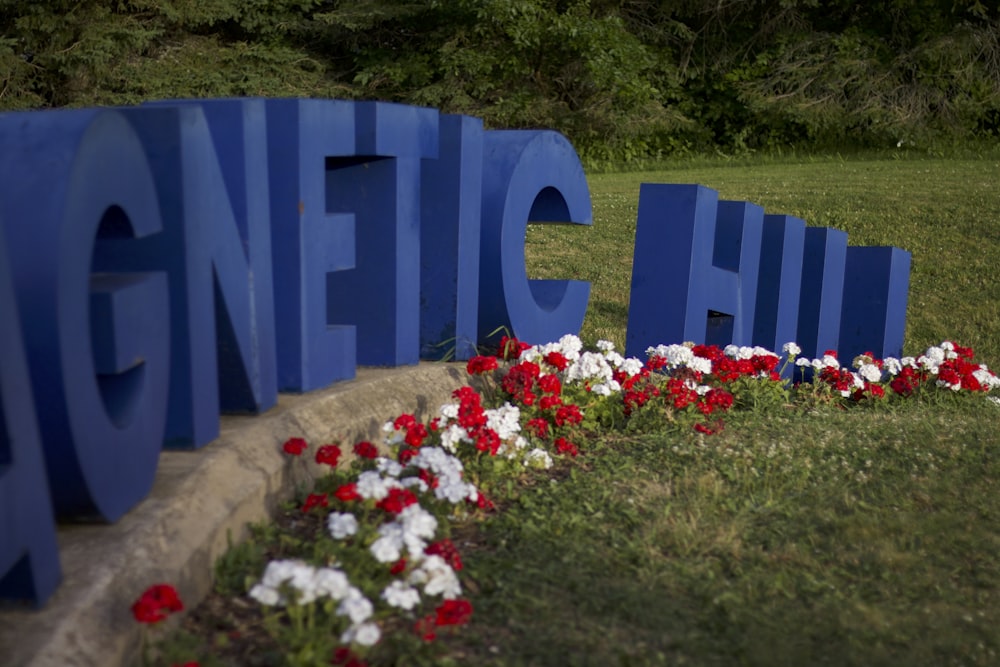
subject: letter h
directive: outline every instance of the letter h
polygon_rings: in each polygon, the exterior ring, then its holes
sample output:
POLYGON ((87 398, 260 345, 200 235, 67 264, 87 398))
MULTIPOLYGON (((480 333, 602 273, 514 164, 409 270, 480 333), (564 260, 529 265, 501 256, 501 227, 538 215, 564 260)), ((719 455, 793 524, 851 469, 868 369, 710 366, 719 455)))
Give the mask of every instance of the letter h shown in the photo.
POLYGON ((626 355, 642 357, 649 346, 687 341, 714 344, 750 344, 754 327, 764 215, 762 207, 745 202, 719 201, 717 192, 701 185, 641 184, 640 192, 626 346, 626 355))

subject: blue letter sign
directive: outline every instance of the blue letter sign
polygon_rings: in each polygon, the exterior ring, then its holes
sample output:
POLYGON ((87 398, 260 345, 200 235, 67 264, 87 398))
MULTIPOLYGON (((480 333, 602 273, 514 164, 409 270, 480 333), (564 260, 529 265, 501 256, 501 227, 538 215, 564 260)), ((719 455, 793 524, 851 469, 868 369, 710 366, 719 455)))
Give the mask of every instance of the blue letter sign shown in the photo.
POLYGON ((818 356, 828 349, 838 349, 846 360, 866 350, 881 356, 899 356, 902 352, 910 255, 898 248, 848 248, 846 233, 826 228, 807 228, 801 219, 782 215, 764 215, 761 208, 742 202, 719 202, 717 193, 701 185, 641 185, 626 347, 627 355, 642 356, 647 347, 667 342, 689 341, 698 343, 756 345, 778 352, 786 342, 799 342, 805 356, 818 356))
MULTIPOLYGON (((219 412, 261 412, 275 405, 278 391, 306 392, 355 377, 356 364, 397 366, 428 358, 469 358, 501 328, 528 343, 546 343, 581 329, 591 286, 579 280, 529 280, 524 245, 528 223, 592 224, 590 197, 582 165, 568 140, 552 131, 484 131, 481 120, 398 104, 294 99, 173 100, 128 108, 0 114, 0 466, 0 597, 45 601, 61 577, 52 515, 114 521, 148 495, 162 446, 198 448, 219 436, 219 412)), ((884 356, 901 354, 910 254, 896 248, 849 248, 843 231, 809 228, 798 218, 769 215, 748 202, 719 201, 717 192, 701 186, 643 184, 640 193, 626 352, 639 357, 649 345, 688 341, 777 347, 796 339, 810 356, 836 347, 846 359, 865 350, 884 356)))
POLYGON ((589 298, 589 283, 578 281, 548 280, 529 280, 526 273, 524 245, 527 222, 558 222, 590 225, 592 221, 589 191, 582 167, 573 148, 563 136, 551 131, 488 131, 485 138, 484 153, 480 271, 479 336, 483 341, 498 327, 503 326, 524 341, 539 345, 556 339, 566 333, 580 330, 589 298))
POLYGON ((0 220, 0 313, 4 314, 0 326, 0 599, 44 601, 55 591, 61 576, 53 512, 43 458, 42 447, 25 359, 13 286, 10 277, 4 230, 0 220))
POLYGON ((167 280, 155 266, 125 266, 99 259, 103 244, 136 245, 162 231, 155 186, 141 143, 120 112, 81 110, 15 114, 0 122, 0 144, 5 147, 0 176, 5 192, 0 198, 0 213, 8 234, 10 260, 55 509, 59 513, 114 521, 147 495, 152 484, 161 447, 166 414, 169 352, 167 280))

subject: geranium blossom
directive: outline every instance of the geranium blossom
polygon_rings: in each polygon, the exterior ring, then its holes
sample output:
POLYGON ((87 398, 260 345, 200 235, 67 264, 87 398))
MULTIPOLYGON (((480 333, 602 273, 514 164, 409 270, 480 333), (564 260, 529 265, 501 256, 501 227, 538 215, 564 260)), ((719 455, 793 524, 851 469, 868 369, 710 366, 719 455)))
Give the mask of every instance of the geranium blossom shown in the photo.
POLYGON ((138 622, 146 624, 154 624, 166 619, 169 615, 183 610, 184 606, 175 588, 168 584, 157 584, 148 588, 133 604, 131 608, 134 617, 138 622))

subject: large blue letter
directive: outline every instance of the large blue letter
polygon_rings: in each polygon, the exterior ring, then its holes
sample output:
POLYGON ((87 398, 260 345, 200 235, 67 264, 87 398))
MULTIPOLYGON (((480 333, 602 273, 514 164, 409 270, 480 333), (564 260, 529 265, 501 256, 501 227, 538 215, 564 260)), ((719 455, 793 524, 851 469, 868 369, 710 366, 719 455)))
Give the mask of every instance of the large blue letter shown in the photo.
POLYGON ((443 115, 440 119, 440 147, 438 159, 424 160, 421 178, 421 295, 421 358, 440 359, 453 349, 455 359, 466 360, 477 353, 478 324, 480 221, 481 216, 483 128, 482 121, 469 116, 443 115))
POLYGON ((279 391, 308 391, 356 376, 356 330, 352 323, 331 321, 328 317, 329 292, 328 278, 331 273, 352 269, 355 265, 355 220, 353 214, 333 213, 326 177, 339 158, 355 155, 355 125, 353 104, 341 101, 288 99, 267 101, 268 162, 271 205, 271 217, 279 391))
POLYGON ((802 282, 803 259, 805 238, 805 223, 801 219, 784 215, 765 215, 756 308, 752 343, 773 351, 780 351, 784 344, 797 340, 798 313, 802 282))
POLYGON ((553 131, 489 131, 485 133, 484 154, 480 270, 479 337, 483 342, 498 327, 507 327, 516 338, 535 344, 551 342, 568 333, 578 333, 585 315, 590 289, 588 282, 560 280, 529 280, 526 271, 524 242, 528 222, 552 222, 590 225, 592 221, 590 195, 583 169, 576 153, 565 137, 553 131))
POLYGON ((119 112, 83 110, 12 114, 0 120, 0 145, 5 146, 0 165, 0 211, 8 234, 10 258, 54 504, 58 513, 114 521, 149 493, 155 473, 165 424, 169 362, 167 278, 153 267, 119 266, 104 262, 95 273, 90 258, 101 254, 101 245, 121 242, 141 245, 146 237, 156 236, 162 229, 153 177, 139 139, 119 112))
POLYGON ((802 355, 807 358, 819 358, 827 350, 837 350, 839 346, 840 323, 848 238, 846 233, 837 229, 809 227, 805 231, 804 256, 796 342, 802 350, 802 355))
POLYGON ((334 211, 356 214, 357 264, 355 269, 331 274, 328 279, 329 319, 333 321, 355 324, 357 328, 357 361, 364 365, 393 366, 418 363, 420 354, 420 256, 421 252, 420 213, 420 159, 438 156, 438 114, 437 110, 377 102, 355 102, 357 143, 357 157, 346 160, 333 160, 327 173, 328 207, 334 211))
POLYGON ((762 241, 763 209, 745 202, 718 201, 717 191, 695 185, 641 184, 638 212, 626 347, 626 355, 641 357, 649 346, 685 342, 746 345, 750 343, 755 319, 759 261, 762 241))
POLYGON ((839 351, 843 363, 850 364, 854 356, 870 351, 880 358, 901 356, 904 337, 911 258, 910 253, 895 247, 849 247, 847 251, 839 351))
POLYGON ((13 287, 10 278, 4 230, 0 222, 0 313, 4 314, 0 327, 0 599, 19 600, 33 600, 40 605, 55 591, 61 576, 53 511, 45 472, 41 441, 30 386, 13 287))
POLYGON ((247 412, 263 411, 275 404, 277 396, 268 204, 265 110, 262 100, 220 100, 174 106, 155 105, 123 110, 143 140, 157 181, 165 232, 143 243, 141 251, 123 244, 107 250, 100 260, 124 264, 153 263, 170 272, 172 354, 170 400, 165 445, 169 447, 200 447, 218 437, 220 410, 247 412))

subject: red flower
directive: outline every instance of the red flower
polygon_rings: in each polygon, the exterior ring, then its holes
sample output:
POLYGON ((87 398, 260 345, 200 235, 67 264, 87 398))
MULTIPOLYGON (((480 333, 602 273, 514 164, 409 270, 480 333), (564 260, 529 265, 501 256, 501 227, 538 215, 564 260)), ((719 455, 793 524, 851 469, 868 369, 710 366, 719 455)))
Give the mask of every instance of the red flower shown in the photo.
POLYGON ((424 424, 420 423, 416 423, 407 429, 407 433, 403 440, 412 447, 420 447, 425 439, 429 434, 424 424))
POLYGON ((390 573, 394 575, 398 575, 405 571, 407 565, 407 561, 405 558, 401 558, 395 563, 394 563, 390 569, 390 573))
POLYGON ((184 607, 175 588, 168 584, 156 584, 147 589, 131 607, 132 612, 136 620, 141 623, 153 624, 163 620, 171 613, 182 611, 184 607))
POLYGON ((361 500, 362 496, 357 491, 357 487, 356 483, 349 483, 341 486, 334 492, 334 496, 343 502, 347 502, 361 500))
POLYGON ((329 501, 328 495, 324 493, 319 494, 309 494, 306 499, 301 508, 302 512, 307 512, 316 507, 328 507, 329 501))
POLYGON ((337 665, 344 665, 344 667, 367 667, 367 663, 350 650, 348 647, 340 647, 335 650, 330 664, 337 665))
POLYGON ((433 615, 429 615, 419 620, 414 624, 414 631, 424 642, 432 642, 436 637, 434 630, 435 626, 435 618, 433 615))
POLYGON ((291 438, 284 443, 283 450, 290 455, 297 456, 301 455, 308 446, 304 438, 295 437, 297 438, 291 438))
POLYGON ((539 417, 528 420, 525 425, 526 430, 540 438, 548 438, 549 422, 543 418, 539 417))
POLYGON ((538 377, 538 384, 544 393, 555 395, 558 395, 561 391, 561 383, 557 375, 550 374, 546 374, 538 377))
POLYGON ((510 338, 505 335, 501 337, 497 357, 505 359, 517 359, 523 351, 531 347, 529 344, 522 342, 515 338, 510 338))
POLYGON ((562 400, 557 396, 543 396, 538 403, 541 410, 549 410, 549 409, 561 407, 563 404, 562 400))
POLYGON ((471 375, 482 375, 498 368, 497 358, 493 356, 474 356, 467 362, 467 373, 471 375))
POLYGON ((467 503, 476 505, 480 509, 487 511, 491 511, 495 509, 495 504, 485 496, 481 490, 477 490, 477 500, 473 501, 467 499, 467 503))
POLYGON ((328 465, 332 467, 336 467, 342 450, 336 445, 332 444, 322 445, 318 450, 315 457, 316 463, 328 465))
POLYGON ((576 445, 562 437, 559 437, 554 443, 558 452, 567 454, 573 457, 577 456, 579 452, 576 445))
POLYGON ((376 503, 376 506, 391 514, 399 514, 406 507, 417 503, 418 499, 414 493, 408 489, 400 488, 393 488, 388 491, 387 496, 376 503))
POLYGON ((561 407, 556 411, 555 422, 557 426, 562 426, 567 423, 574 424, 579 424, 583 418, 578 406, 574 404, 569 404, 561 407))
POLYGON ((444 600, 437 608, 435 623, 438 626, 455 625, 461 625, 466 623, 470 620, 473 610, 471 603, 469 601, 461 599, 444 600))
POLYGON ((359 457, 367 459, 374 459, 378 457, 379 453, 378 448, 372 443, 365 440, 354 445, 353 452, 359 457))
POLYGON ((463 566, 458 550, 450 539, 445 538, 426 547, 424 550, 426 555, 438 555, 443 559, 456 571, 462 570, 463 566))
POLYGON ((569 360, 561 353, 557 351, 554 351, 544 356, 544 361, 555 368, 559 371, 565 370, 569 364, 569 360))
POLYGON ((178 664, 173 665, 172 667, 200 667, 199 663, 196 661, 189 661, 191 662, 187 662, 182 665, 178 664))

